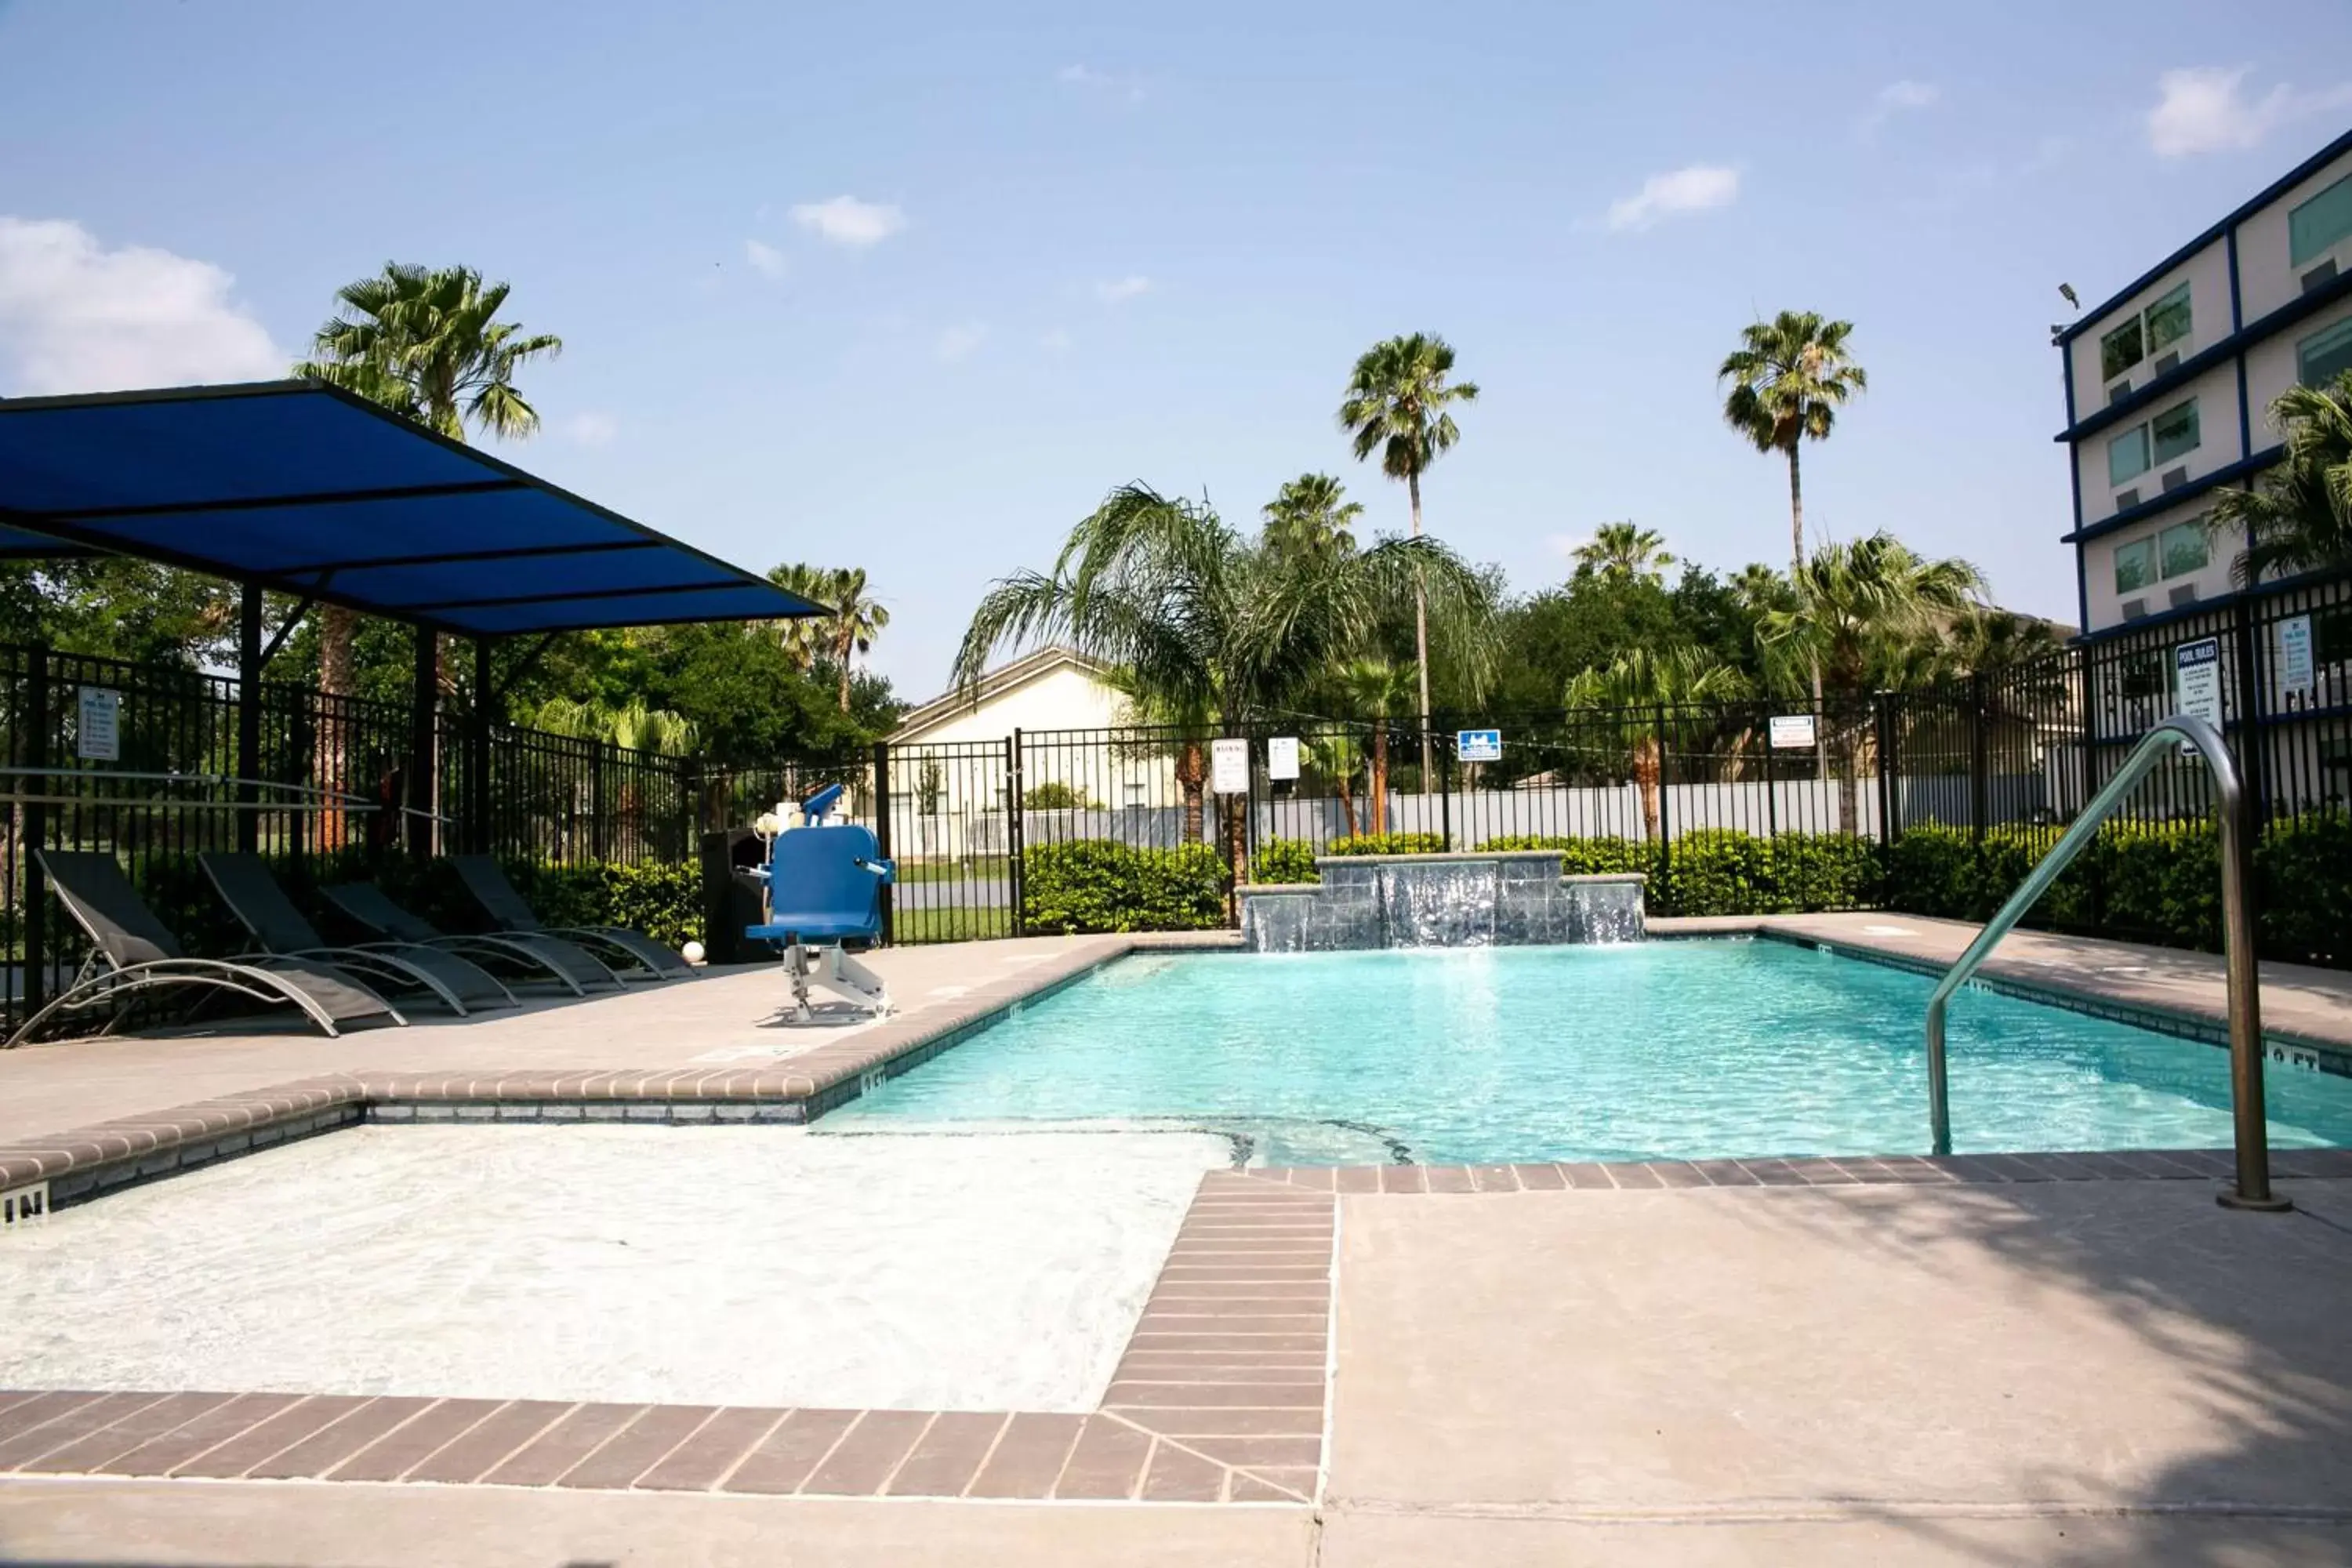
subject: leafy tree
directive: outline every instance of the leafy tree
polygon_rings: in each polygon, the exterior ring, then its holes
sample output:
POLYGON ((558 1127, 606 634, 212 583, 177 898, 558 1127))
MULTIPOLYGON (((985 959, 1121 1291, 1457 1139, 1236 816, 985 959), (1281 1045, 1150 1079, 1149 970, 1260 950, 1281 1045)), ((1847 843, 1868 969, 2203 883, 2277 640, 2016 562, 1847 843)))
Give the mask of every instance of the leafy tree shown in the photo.
POLYGON ((1351 553, 1357 549, 1351 528, 1363 510, 1361 504, 1344 500, 1344 485, 1334 476, 1309 472, 1285 483, 1273 501, 1263 509, 1264 542, 1268 551, 1312 554, 1351 553))
POLYGON ((1409 712, 1418 688, 1418 672, 1412 666, 1395 663, 1384 658, 1357 656, 1339 663, 1326 679, 1328 689, 1345 716, 1366 722, 1370 730, 1369 818, 1376 834, 1388 831, 1387 800, 1389 785, 1391 723, 1409 712))
MULTIPOLYGON (((1887 668, 1923 639, 1940 637, 1948 626, 1975 608, 1985 582, 1978 569, 1962 559, 1928 560, 1884 531, 1858 541, 1825 544, 1796 576, 1797 602, 1792 608, 1766 614, 1761 628, 1767 662, 1786 669, 1807 668, 1832 691, 1851 699, 1872 690, 1887 668)), ((1842 711, 1824 711, 1825 744, 1838 751, 1842 823, 1850 832, 1855 823, 1855 763, 1861 726, 1851 703, 1842 711)))
MULTIPOLYGON (((1061 643, 1121 670, 1121 685, 1145 716, 1192 725, 1213 721, 1229 729, 1307 691, 1339 657, 1361 646, 1388 609, 1416 592, 1448 600, 1481 593, 1477 575, 1433 538, 1390 539, 1362 552, 1320 556, 1272 552, 1236 534, 1209 506, 1130 484, 1118 488, 1074 528, 1049 572, 1024 571, 996 581, 975 611, 955 659, 956 683, 975 689, 994 652, 1008 646, 1061 643)), ((1200 837, 1200 739, 1181 741, 1177 778, 1186 791, 1187 837, 1200 837)), ((1244 851, 1237 798, 1227 805, 1237 880, 1244 851)))
MULTIPOLYGON (((435 268, 393 261, 379 274, 355 280, 337 291, 338 312, 315 332, 310 358, 293 366, 291 374, 341 387, 462 443, 469 426, 501 438, 525 438, 539 429, 539 415, 513 382, 517 372, 532 362, 560 355, 562 341, 551 333, 526 333, 517 323, 497 320, 511 290, 505 281, 485 285, 479 271, 464 266, 435 268)), ((322 605, 319 656, 320 686, 333 696, 352 693, 353 611, 322 605)))
POLYGON ((1867 386, 1867 374, 1847 348, 1853 322, 1825 320, 1816 313, 1782 310, 1769 322, 1757 321, 1743 329, 1741 346, 1725 358, 1718 371, 1718 381, 1731 383, 1723 411, 1726 421, 1763 452, 1784 453, 1790 471, 1792 570, 1801 573, 1806 557, 1800 458, 1801 442, 1826 439, 1832 432, 1837 409, 1867 386))
POLYGON ((1628 521, 1601 524, 1591 540, 1571 552, 1577 577, 1599 577, 1609 580, 1643 579, 1662 581, 1665 569, 1675 563, 1676 558, 1664 549, 1664 541, 1658 532, 1628 521))
MULTIPOLYGON (((1418 333, 1381 342, 1358 359, 1339 414, 1339 425, 1351 436, 1355 456, 1360 462, 1380 452, 1383 473, 1408 485, 1412 537, 1419 539, 1423 531, 1421 479, 1431 464, 1457 443, 1460 435, 1449 409, 1453 404, 1475 402, 1480 391, 1475 383, 1451 383, 1455 353, 1441 337, 1418 333)), ((1428 731, 1430 659, 1425 591, 1416 586, 1414 663, 1420 674, 1421 729, 1428 731)))
POLYGON ((1675 710, 1683 706, 1735 700, 1747 694, 1748 682, 1737 669, 1717 662, 1699 649, 1687 647, 1659 651, 1635 646, 1618 654, 1608 665, 1586 669, 1570 680, 1562 699, 1569 710, 1602 717, 1615 728, 1630 759, 1630 768, 1640 795, 1645 837, 1654 843, 1658 838, 1664 740, 1677 739, 1694 721, 1691 715, 1675 710))
POLYGON ((778 586, 826 608, 827 615, 772 623, 781 640, 803 670, 812 669, 819 654, 829 657, 837 676, 839 707, 845 714, 850 710, 854 658, 866 651, 890 618, 888 610, 866 594, 866 572, 862 568, 821 568, 797 563, 772 567, 767 576, 778 586))
POLYGON ((598 741, 624 749, 677 756, 692 755, 700 748, 695 724, 669 710, 649 709, 640 701, 614 710, 597 704, 556 696, 541 703, 530 720, 530 727, 551 733, 598 741))
POLYGON ((2247 489, 2225 489, 2219 493, 2210 524, 2214 532, 2243 536, 2249 542, 2232 564, 2232 581, 2244 588, 2269 577, 2352 564, 2352 372, 2345 372, 2330 385, 2292 388, 2272 403, 2268 417, 2284 436, 2285 459, 2247 489))

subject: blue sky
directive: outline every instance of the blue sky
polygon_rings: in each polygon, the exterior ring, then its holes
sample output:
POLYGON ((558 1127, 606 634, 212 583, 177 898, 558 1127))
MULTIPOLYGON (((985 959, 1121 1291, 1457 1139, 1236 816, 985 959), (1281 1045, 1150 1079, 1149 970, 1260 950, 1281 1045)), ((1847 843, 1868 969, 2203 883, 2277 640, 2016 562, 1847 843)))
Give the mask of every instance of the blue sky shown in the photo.
POLYGON ((270 374, 329 311, 332 289, 392 259, 469 263, 515 283, 514 314, 570 345, 525 384, 548 428, 508 457, 731 560, 864 564, 895 616, 876 659, 910 698, 937 689, 973 600, 994 575, 1046 561, 1071 522, 1123 479, 1208 497, 1239 524, 1300 470, 1340 472, 1380 528, 1404 526, 1402 489, 1353 463, 1332 418, 1353 355, 1396 331, 1443 332, 1485 394, 1427 487, 1429 527, 1527 590, 1564 575, 1563 551, 1603 521, 1632 516, 1711 567, 1786 554, 1785 472, 1721 426, 1713 370, 1746 321, 1784 307, 1849 317, 1873 389, 1806 462, 1810 521, 1835 537, 1889 528, 1923 549, 1976 560, 2008 605, 2073 617, 2058 358, 2046 342, 2063 279, 2094 304, 2352 121, 2352 10, 2338 0, 2267 0, 2257 30, 2210 4, 1681 5, 404 5, 396 14, 314 4, 0 0, 0 395, 270 374))

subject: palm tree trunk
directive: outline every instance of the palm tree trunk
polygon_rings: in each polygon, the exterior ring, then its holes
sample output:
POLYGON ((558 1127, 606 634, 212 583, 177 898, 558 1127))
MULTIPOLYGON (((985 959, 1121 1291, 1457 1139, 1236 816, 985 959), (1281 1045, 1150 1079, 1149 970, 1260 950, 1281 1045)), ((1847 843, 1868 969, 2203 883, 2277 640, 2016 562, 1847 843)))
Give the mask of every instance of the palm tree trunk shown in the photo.
POLYGON ((1359 837, 1360 831, 1354 804, 1349 793, 1345 773, 1333 773, 1334 794, 1341 808, 1348 837, 1359 837))
MULTIPOLYGON (((1425 587, 1416 570, 1414 593, 1415 604, 1416 665, 1419 689, 1419 710, 1423 767, 1425 774, 1430 765, 1430 716, 1431 710, 1426 618, 1425 587)), ((1408 475, 1412 536, 1417 539, 1422 535, 1422 502, 1417 471, 1408 475)))
MULTIPOLYGON (((1805 554, 1800 454, 1801 436, 1788 447, 1792 527, 1792 585, 1801 592, 1805 554)), ((1811 668, 1811 682, 1816 724, 1816 747, 1817 776, 1828 776, 1828 757, 1825 736, 1822 732, 1827 718, 1822 710, 1823 682, 1817 661, 1811 668)))
POLYGON ((1197 843, 1202 841, 1203 826, 1202 787, 1205 773, 1202 749, 1197 742, 1183 742, 1177 762, 1176 777, 1183 796, 1183 842, 1197 843))
POLYGON ((845 657, 842 662, 839 677, 838 697, 839 700, 839 710, 845 715, 850 711, 852 677, 849 664, 845 657))
POLYGON ((1661 758, 1657 739, 1651 735, 1643 735, 1636 740, 1633 758, 1633 770, 1639 795, 1643 821, 1645 843, 1654 845, 1658 840, 1661 758))
POLYGON ((1389 736, 1385 718, 1375 721, 1372 731, 1370 813, 1370 829, 1375 836, 1388 833, 1387 799, 1389 736))
POLYGON ((1241 795, 1228 795, 1222 798, 1228 847, 1232 886, 1238 887, 1248 881, 1247 820, 1248 796, 1241 795))

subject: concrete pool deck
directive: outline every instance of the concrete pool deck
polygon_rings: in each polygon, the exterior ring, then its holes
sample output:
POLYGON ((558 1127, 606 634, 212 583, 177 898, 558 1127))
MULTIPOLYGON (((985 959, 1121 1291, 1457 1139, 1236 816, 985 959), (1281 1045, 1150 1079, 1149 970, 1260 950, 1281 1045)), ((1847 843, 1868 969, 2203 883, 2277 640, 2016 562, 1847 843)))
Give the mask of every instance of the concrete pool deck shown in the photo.
MULTIPOLYGON (((1259 1383, 1304 1358, 1280 1312, 1197 1349, 1137 1338, 1120 1376, 1134 1405, 1064 1421, 1125 1428, 1089 1507, 1017 1500, 1057 1490, 1075 1449, 1055 1447, 1047 1487, 986 1502, 971 1430, 889 1422, 842 1464, 881 1470, 865 1500, 660 1490, 656 1473, 712 1421, 600 1416, 552 1446, 580 1474, 570 1486, 276 1479, 326 1422, 247 1462, 192 1465, 253 1479, 184 1480, 22 1473, 123 1424, 179 1414, 135 1395, 42 1436, 38 1406, 0 1406, 0 1562, 289 1564, 667 1563, 1206 1563, 1357 1568, 1448 1563, 2198 1564, 2352 1562, 2352 1184, 2342 1156, 2281 1158, 2298 1213, 2233 1215, 2212 1204, 2216 1158, 2151 1154, 2000 1166, 1898 1161, 1413 1170, 1409 1191, 1390 1191, 1381 1170, 1213 1175, 1162 1279, 1166 1333, 1189 1333, 1220 1265, 1255 1254, 1265 1283, 1295 1275, 1338 1237, 1323 1473, 1289 1464, 1265 1492, 1223 1485, 1219 1507, 1141 1500, 1199 1494, 1198 1472, 1174 1461, 1155 1491, 1152 1455, 1199 1445, 1178 1420, 1153 1436, 1149 1373, 1192 1353, 1242 1370, 1236 1348, 1267 1335, 1259 1383), (906 1497, 895 1479, 935 1433, 964 1501, 906 1497), (1319 1502, 1279 1500, 1312 1480, 1319 1502)), ((557 1074, 659 1095, 781 1092, 812 1061, 698 1061, 776 1039, 756 1025, 782 984, 772 973, 728 974, 513 1016, 328 1040, 289 1035, 114 1042, 0 1053, 0 1143, 63 1142, 57 1130, 163 1113, 194 1099, 261 1095, 293 1079, 387 1075, 541 1089, 557 1074)), ((844 1062, 923 1041, 1125 950, 1129 938, 914 948, 877 955, 907 1014, 815 1047, 844 1062)), ((2219 959, 2019 932, 1995 963, 1999 977, 2110 1006, 2219 1016, 2219 959)), ((1973 928, 1901 916, 1848 915, 1736 923, 1913 963, 1956 956, 1973 928)), ((2267 1021, 2290 1037, 2352 1042, 2352 977, 2264 965, 2267 1021)), ((428 1411, 329 1409, 352 1440, 385 1441, 428 1411)), ((1011 1416, 988 1439, 1055 1445, 1011 1416)), ((1218 1426, 1237 1445, 1256 1416, 1218 1426)), ((834 1456, 810 1455, 802 1485, 834 1456)))

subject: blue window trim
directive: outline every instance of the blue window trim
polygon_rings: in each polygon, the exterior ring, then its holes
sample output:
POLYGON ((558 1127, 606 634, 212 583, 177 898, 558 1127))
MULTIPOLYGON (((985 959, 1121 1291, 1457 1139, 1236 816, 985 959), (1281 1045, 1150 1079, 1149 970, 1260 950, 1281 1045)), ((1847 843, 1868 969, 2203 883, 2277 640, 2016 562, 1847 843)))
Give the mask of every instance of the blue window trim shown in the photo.
POLYGON ((2206 372, 2335 303, 2352 295, 2352 272, 2347 272, 2326 285, 2305 293, 2251 324, 2241 328, 2116 403, 2094 411, 2052 438, 2058 443, 2079 442, 2139 412, 2206 372))
POLYGON ((2061 346, 2068 344, 2161 277, 2217 239, 2231 234, 2241 223, 2352 148, 2352 131, 2336 139, 2089 312, 2060 334, 2061 346))
POLYGON ((2274 446, 2265 450, 2225 466, 2097 522, 2078 528, 2061 542, 2080 542, 2099 538, 2179 506, 2215 489, 2257 473, 2275 463, 2283 455, 2284 446, 2274 446))

